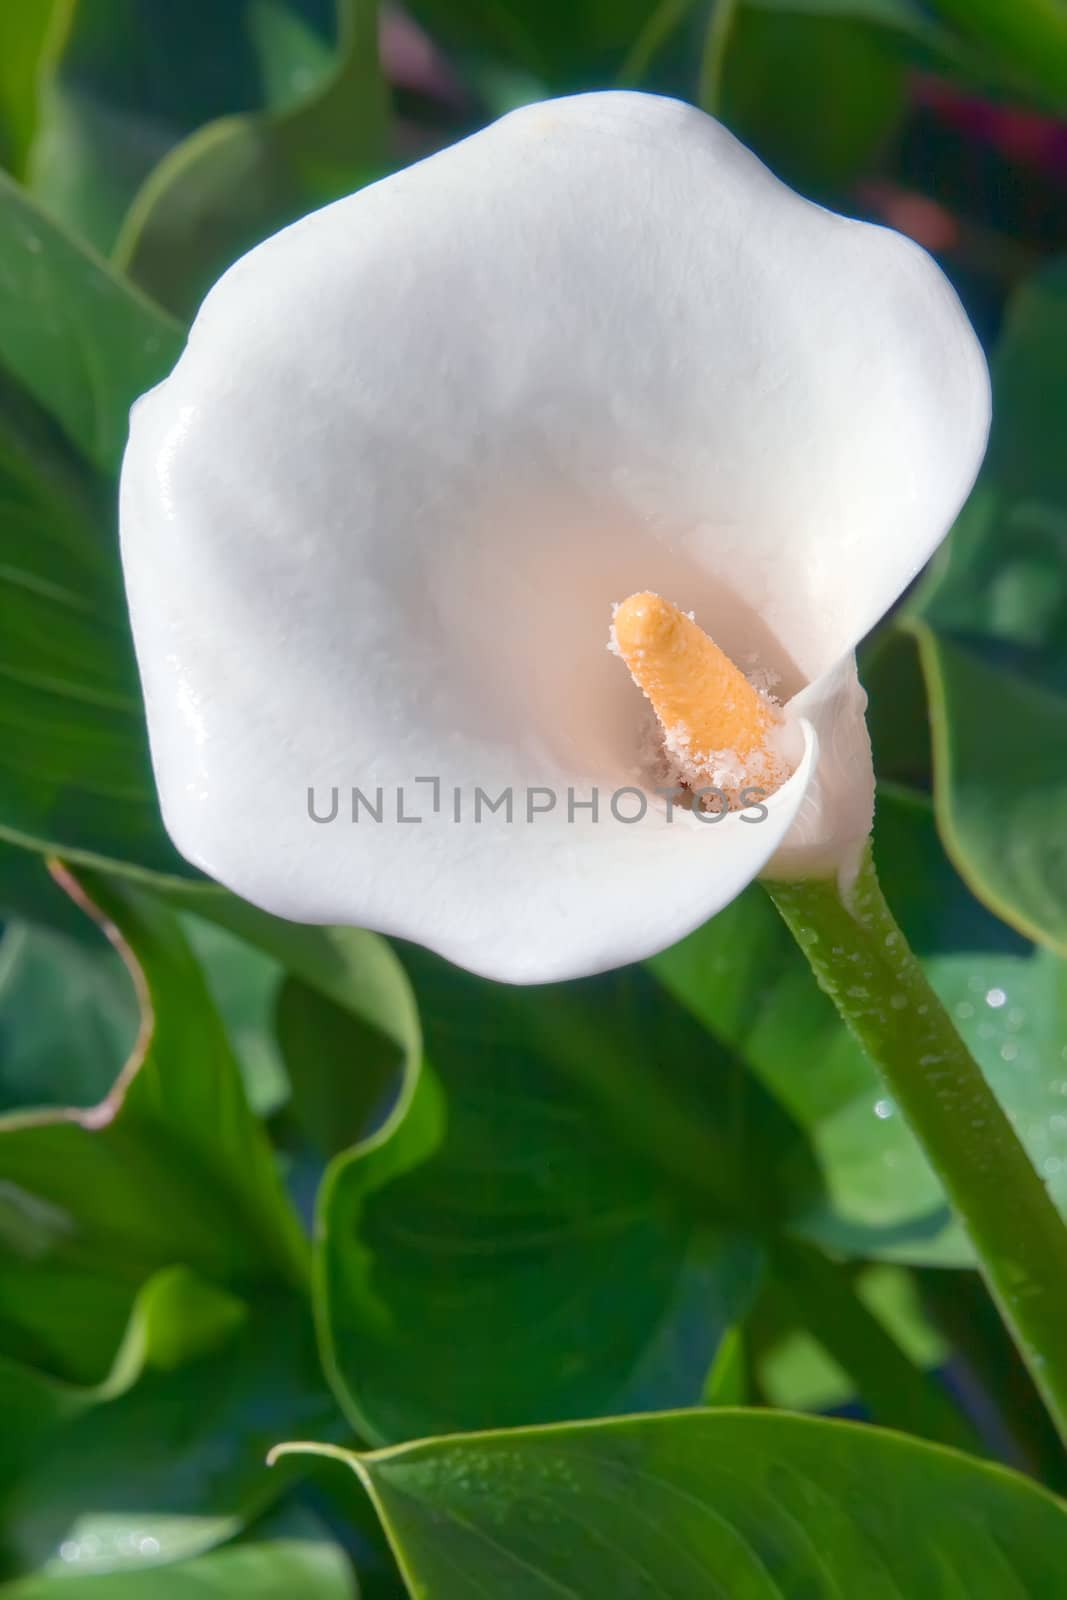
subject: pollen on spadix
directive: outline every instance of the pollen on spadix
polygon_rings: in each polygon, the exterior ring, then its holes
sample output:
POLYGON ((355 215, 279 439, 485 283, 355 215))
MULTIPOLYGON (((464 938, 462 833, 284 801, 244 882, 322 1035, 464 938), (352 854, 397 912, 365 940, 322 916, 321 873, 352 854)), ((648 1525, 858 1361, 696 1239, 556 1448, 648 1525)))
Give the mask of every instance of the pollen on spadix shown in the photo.
POLYGON ((771 793, 789 774, 774 748, 774 733, 781 720, 779 707, 753 684, 690 616, 656 593, 644 592, 633 595, 614 609, 610 648, 619 655, 651 704, 661 731, 662 752, 676 779, 693 791, 711 786, 725 792, 731 805, 739 804, 740 789, 752 783, 771 793))

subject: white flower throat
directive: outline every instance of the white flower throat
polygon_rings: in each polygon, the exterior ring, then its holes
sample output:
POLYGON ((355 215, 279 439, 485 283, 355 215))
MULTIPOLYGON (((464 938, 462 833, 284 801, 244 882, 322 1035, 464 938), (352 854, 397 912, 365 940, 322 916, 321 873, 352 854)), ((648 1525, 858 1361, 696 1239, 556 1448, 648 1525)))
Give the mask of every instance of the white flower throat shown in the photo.
POLYGON ((756 686, 695 622, 694 618, 657 594, 645 592, 633 595, 614 608, 609 647, 620 656, 653 708, 659 726, 658 775, 698 796, 702 790, 718 791, 699 801, 707 808, 721 805, 720 794, 725 794, 731 810, 750 805, 754 788, 766 795, 775 792, 791 774, 780 748, 781 707, 767 691, 756 686))

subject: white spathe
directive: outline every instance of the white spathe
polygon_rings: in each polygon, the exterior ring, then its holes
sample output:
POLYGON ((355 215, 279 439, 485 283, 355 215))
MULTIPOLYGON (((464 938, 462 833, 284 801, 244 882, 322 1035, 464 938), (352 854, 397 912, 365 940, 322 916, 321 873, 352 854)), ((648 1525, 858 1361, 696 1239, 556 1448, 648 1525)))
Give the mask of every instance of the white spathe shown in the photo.
POLYGON ((925 252, 893 232, 840 218, 796 196, 717 123, 692 108, 652 96, 607 92, 523 108, 463 143, 300 221, 239 260, 208 295, 175 373, 136 405, 122 479, 122 549, 157 779, 167 826, 184 855, 250 901, 296 921, 360 924, 420 942, 478 973, 525 983, 585 974, 649 955, 702 923, 760 873, 848 872, 870 823, 873 775, 852 651, 937 547, 973 483, 988 432, 989 394, 985 359, 951 287, 925 252), (686 608, 737 663, 777 674, 800 764, 757 823, 735 813, 713 824, 655 802, 641 822, 618 822, 608 802, 618 788, 644 782, 645 701, 605 645, 613 602, 648 588, 686 608), (382 799, 383 821, 351 820, 351 788, 382 799), (473 815, 476 788, 494 799, 510 786, 515 810, 473 815), (529 788, 554 790, 556 805, 526 821, 529 788), (568 807, 599 790, 600 815, 568 807))

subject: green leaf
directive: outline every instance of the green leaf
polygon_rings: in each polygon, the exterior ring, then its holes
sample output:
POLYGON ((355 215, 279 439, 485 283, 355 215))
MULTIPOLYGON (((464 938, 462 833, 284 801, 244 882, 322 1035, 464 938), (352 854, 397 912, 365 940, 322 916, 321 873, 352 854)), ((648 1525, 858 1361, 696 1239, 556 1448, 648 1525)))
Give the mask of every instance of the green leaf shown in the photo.
POLYGON ((17 176, 22 176, 28 151, 37 123, 37 73, 57 0, 37 0, 31 5, 8 5, 0 9, 0 161, 17 176))
POLYGON ((206 979, 213 1000, 226 1029, 242 1075, 246 1095, 257 1116, 269 1118, 288 1102, 291 1090, 274 1027, 275 1007, 285 973, 280 963, 224 929, 189 914, 182 919, 182 927, 206 979))
POLYGON ((184 0, 179 8, 165 0, 75 0, 65 6, 52 35, 43 83, 40 132, 32 152, 29 181, 41 202, 104 253, 110 250, 133 195, 166 152, 202 124, 228 114, 288 104, 329 72, 335 36, 333 0, 265 0, 184 0))
MULTIPOLYGON (((819 990, 759 889, 753 889, 702 929, 650 965, 716 1036, 732 1045, 811 1137, 826 1184, 826 1199, 792 1226, 827 1246, 859 1255, 950 1266, 969 1262, 969 1246, 948 1212, 939 1186, 869 1062, 819 990)), ((1067 1207, 1067 1058, 1062 1054, 1067 1000, 1067 969, 1061 960, 1014 935, 976 903, 943 854, 926 803, 902 793, 881 792, 876 821, 875 852, 885 892, 935 986, 1062 1204, 1067 1207)))
POLYGON ((510 68, 541 81, 551 93, 600 88, 617 73, 624 57, 658 8, 658 0, 546 0, 533 5, 515 5, 512 0, 414 0, 409 9, 445 46, 464 54, 503 60, 510 68))
MULTIPOLYGON (((143 710, 123 596, 112 507, 103 484, 75 456, 38 408, 10 391, 0 373, 0 511, 5 522, 0 577, 0 839, 97 862, 116 860, 141 871, 178 876, 191 874, 164 833, 151 774, 143 710)), ((15 906, 55 920, 53 900, 16 864, 9 846, 4 852, 2 892, 15 879, 15 906)))
POLYGON ((35 852, 7 843, 0 825, 0 921, 24 921, 63 935, 93 950, 99 950, 103 943, 98 928, 86 918, 59 886, 49 870, 46 858, 35 852))
MULTIPOLYGON (((746 1308, 761 1261, 758 1234, 812 1179, 804 1146, 768 1095, 640 968, 579 984, 526 991, 478 981, 421 952, 406 950, 403 957, 419 1001, 426 1062, 410 1064, 400 1101, 380 1132, 333 1163, 320 1194, 316 1276, 323 1351, 335 1390, 362 1435, 386 1440, 431 1431, 696 1401, 719 1336, 746 1308)), ((337 1027, 331 1047, 338 1074, 363 1040, 337 1027)), ((332 1042, 320 1030, 313 1043, 320 1059, 332 1042)))
POLYGON ((989 1293, 977 1273, 952 1274, 925 1271, 917 1275, 926 1319, 953 1350, 955 1371, 990 1401, 994 1416, 982 1424, 990 1438, 996 1437, 998 1421, 1006 1447, 1000 1450, 1003 1457, 1011 1450, 1013 1462, 1062 1496, 1067 1490, 1067 1461, 1062 1442, 989 1293))
POLYGON ((6 1426, 0 1438, 0 1496, 6 1494, 50 1434, 91 1407, 124 1396, 150 1368, 170 1371, 212 1350, 245 1321, 246 1309, 243 1302, 198 1278, 185 1267, 160 1269, 138 1292, 122 1340, 103 1379, 95 1384, 72 1384, 23 1364, 5 1354, 0 1354, 0 1399, 6 1426))
POLYGON ((1060 1590, 1067 1553, 1067 1508, 1029 1480, 953 1452, 866 1427, 757 1412, 719 1410, 440 1439, 348 1459, 377 1506, 413 1596, 434 1600, 505 1594, 512 1600, 558 1596, 717 1597, 728 1600, 771 1600, 786 1595, 822 1600, 851 1596, 1002 1600, 1009 1594, 1051 1600, 1060 1590))
POLYGON ((1028 936, 1067 951, 1067 770, 1062 759, 1067 732, 1067 460, 1059 425, 1067 406, 1067 259, 1048 266, 1020 291, 1012 305, 994 364, 994 423, 989 452, 976 491, 908 619, 917 636, 931 703, 938 819, 947 848, 975 895, 1028 936))
POLYGON ((301 925, 273 916, 217 887, 169 884, 159 891, 173 908, 193 913, 256 947, 292 975, 362 1020, 363 1026, 389 1039, 401 1060, 417 1054, 420 1046, 419 1022, 411 990, 397 957, 386 940, 375 934, 356 928, 301 925))
POLYGON ((868 696, 867 721, 877 778, 928 794, 932 788, 933 766, 926 688, 915 639, 893 621, 881 627, 859 655, 860 679, 868 696))
POLYGON ((1000 0, 932 0, 933 8, 970 36, 990 55, 999 58, 1061 110, 1067 106, 1067 12, 1059 0, 1014 0, 1007 6, 1000 0))
POLYGON ((239 256, 273 232, 311 210, 356 189, 386 170, 387 96, 377 57, 377 0, 342 0, 340 49, 335 68, 320 90, 290 109, 211 122, 174 149, 152 173, 133 204, 115 248, 115 259, 162 303, 182 315, 191 315, 214 280, 239 256))
POLYGON ((927 13, 917 0, 742 0, 746 8, 784 14, 793 13, 805 16, 871 23, 919 38, 931 37, 934 29, 927 13))
POLYGON ((784 179, 806 190, 824 194, 842 189, 868 169, 902 122, 906 107, 907 61, 892 31, 848 19, 746 8, 740 5, 726 46, 716 113, 784 179))
POLYGON ((864 1256, 957 1265, 970 1259, 966 1243, 952 1221, 941 1191, 912 1137, 885 1098, 875 1071, 815 984, 762 891, 755 887, 701 930, 651 963, 654 970, 715 1036, 739 1048, 750 1069, 775 1092, 812 1139, 827 1193, 807 1215, 795 1218, 793 1226, 809 1236, 864 1256))
POLYGON ((986 1453, 976 1432, 955 1407, 936 1376, 925 1374, 857 1291, 851 1272, 817 1251, 783 1242, 775 1250, 774 1269, 776 1288, 792 1305, 796 1325, 813 1335, 829 1357, 850 1379, 850 1392, 858 1395, 876 1421, 922 1438, 978 1453, 986 1453))
POLYGON ((87 1108, 103 1100, 132 1049, 137 1034, 138 1016, 134 990, 117 954, 101 937, 96 947, 27 923, 9 922, 0 938, 0 1113, 34 1107, 74 1105, 87 1108))
POLYGON ((947 848, 974 890, 992 910, 1026 934, 1067 954, 1067 776, 1062 755, 1067 743, 1067 695, 986 663, 980 654, 920 626, 917 631, 921 658, 928 679, 937 764, 936 796, 947 848))
POLYGON ((329 1155, 354 1143, 367 1131, 367 1116, 394 1097, 401 1068, 420 1051, 420 1029, 414 998, 399 961, 385 939, 364 930, 300 925, 276 918, 220 888, 169 884, 162 891, 167 901, 182 912, 195 947, 213 964, 209 976, 228 1024, 259 1063, 255 1093, 261 1097, 273 1081, 276 1104, 280 1074, 298 1122, 321 1153, 329 1155), (277 1040, 264 1038, 265 1005, 271 1004, 270 1028, 277 1030, 277 1040), (339 1028, 345 1041, 343 1059, 338 1063, 333 1034, 339 1028))
POLYGON ((339 1153, 368 1136, 395 1099, 405 1059, 404 1047, 393 1032, 386 1031, 362 1010, 341 1006, 301 980, 289 978, 279 992, 276 1019, 278 1040, 289 1067, 295 1116, 316 1149, 328 1157, 339 1153))
POLYGON ((731 1407, 744 1405, 749 1398, 749 1389, 745 1335, 743 1325, 736 1324, 724 1333, 704 1386, 702 1401, 709 1406, 731 1407))
MULTIPOLYGON (((832 1307, 805 1297, 803 1308, 782 1278, 768 1275, 749 1327, 750 1362, 764 1403, 776 1408, 825 1412, 855 1400, 863 1389, 863 1373, 842 1343, 842 1331, 834 1326, 832 1307), (819 1314, 813 1320, 809 1314, 813 1306, 819 1314)), ((929 1372, 945 1363, 949 1354, 947 1344, 930 1322, 919 1299, 914 1271, 887 1262, 861 1265, 839 1263, 835 1269, 847 1279, 858 1308, 869 1313, 875 1333, 873 1343, 879 1345, 887 1334, 918 1371, 929 1372)), ((951 1291, 970 1276, 959 1271, 928 1273, 930 1277, 943 1278, 951 1291)), ((900 1418, 900 1398, 893 1396, 894 1417, 900 1418)), ((864 1337, 856 1321, 856 1337, 864 1337)), ((863 1396, 869 1407, 874 1396, 863 1396)), ((896 1420, 885 1425, 900 1426, 896 1420)))
POLYGON ((69 1571, 19 1580, 3 1588, 4 1600, 70 1600, 70 1576, 78 1573, 77 1600, 246 1600, 358 1600, 352 1569, 342 1549, 309 1514, 290 1511, 254 1528, 248 1535, 207 1554, 144 1571, 82 1576, 77 1562, 67 1563, 69 1571))
POLYGON ((92 1108, 17 1114, 0 1121, 0 1344, 5 1326, 17 1331, 26 1357, 76 1381, 96 1382, 110 1359, 140 1284, 160 1267, 183 1262, 210 1282, 240 1289, 259 1284, 304 1284, 306 1244, 275 1170, 272 1152, 243 1095, 238 1069, 198 968, 172 914, 129 885, 91 883, 95 914, 116 925, 141 1005, 141 1037, 106 1099, 92 1108))
POLYGON ((126 441, 129 409, 135 399, 168 373, 181 350, 181 330, 168 316, 49 218, 37 203, 5 175, 0 173, 0 370, 24 388, 58 424, 90 463, 108 472, 117 467, 126 441))
POLYGON ((3 1505, 3 1553, 10 1571, 73 1576, 151 1568, 193 1556, 234 1536, 282 1495, 295 1475, 291 1469, 280 1479, 265 1468, 269 1445, 295 1428, 346 1437, 319 1371, 307 1306, 289 1296, 256 1300, 240 1325, 205 1346, 186 1343, 180 1366, 148 1366, 137 1382, 117 1396, 85 1407, 40 1438, 3 1505))

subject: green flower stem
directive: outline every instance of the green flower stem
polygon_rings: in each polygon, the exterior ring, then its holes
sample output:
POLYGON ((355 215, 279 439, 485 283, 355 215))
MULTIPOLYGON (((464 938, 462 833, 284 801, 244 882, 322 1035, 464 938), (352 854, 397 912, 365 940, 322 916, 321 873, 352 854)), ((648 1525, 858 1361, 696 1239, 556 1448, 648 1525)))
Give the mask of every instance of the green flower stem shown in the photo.
POLYGON ((923 1148, 969 1234, 987 1284, 1060 1433, 1067 1443, 1067 1229, 981 1070, 956 1031, 886 905, 868 849, 854 885, 844 894, 832 878, 765 885, 808 959, 819 982, 868 1054, 880 1067, 891 1094, 923 1148))

